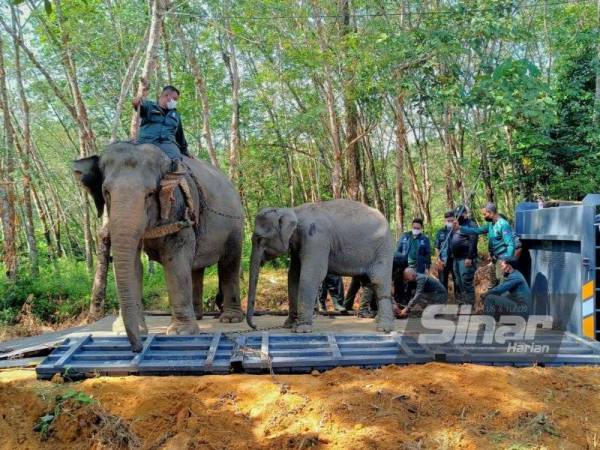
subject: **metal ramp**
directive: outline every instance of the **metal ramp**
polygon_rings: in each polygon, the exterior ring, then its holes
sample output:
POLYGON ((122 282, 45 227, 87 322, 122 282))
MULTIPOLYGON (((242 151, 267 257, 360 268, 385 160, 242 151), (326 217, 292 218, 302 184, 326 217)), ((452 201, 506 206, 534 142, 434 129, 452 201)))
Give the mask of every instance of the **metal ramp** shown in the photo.
POLYGON ((315 370, 324 370, 345 366, 373 368, 391 364, 402 365, 437 361, 451 363, 470 363, 492 365, 528 366, 535 365, 553 366, 562 365, 600 365, 600 343, 586 340, 570 333, 547 331, 536 336, 535 345, 549 345, 551 352, 508 352, 506 345, 490 344, 420 344, 415 333, 339 333, 327 332, 307 334, 275 333, 268 332, 240 334, 229 336, 223 333, 211 333, 189 336, 150 335, 143 338, 143 349, 139 354, 131 353, 127 337, 96 337, 89 335, 78 339, 68 338, 36 368, 39 379, 48 379, 57 373, 72 379, 100 375, 177 375, 226 374, 234 371, 250 373, 305 373, 315 370))

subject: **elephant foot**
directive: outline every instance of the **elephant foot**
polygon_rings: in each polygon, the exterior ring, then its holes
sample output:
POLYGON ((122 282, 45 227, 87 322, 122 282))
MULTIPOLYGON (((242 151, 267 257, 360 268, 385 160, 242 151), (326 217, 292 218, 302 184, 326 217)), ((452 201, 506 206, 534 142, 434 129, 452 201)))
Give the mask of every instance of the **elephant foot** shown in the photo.
POLYGON ((377 325, 376 330, 380 332, 390 332, 394 330, 394 321, 392 320, 382 320, 377 322, 377 325))
POLYGON ((288 316, 284 322, 282 326, 285 328, 289 329, 293 328, 294 325, 296 321, 296 319, 292 317, 288 316))
POLYGON ((312 324, 297 324, 292 327, 292 332, 299 333, 310 333, 313 331, 312 328, 312 324))
POLYGON ((240 310, 226 310, 221 313, 219 320, 220 322, 229 323, 237 323, 242 322, 244 318, 244 313, 240 310))
MULTIPOLYGON (((120 314, 115 320, 112 325, 112 332, 118 335, 126 335, 126 330, 124 324, 123 319, 120 314)), ((139 333, 143 335, 148 334, 148 329, 144 319, 142 318, 139 325, 139 333)))
POLYGON ((195 321, 188 322, 172 321, 167 330, 167 335, 191 335, 199 333, 199 327, 195 321))
POLYGON ((202 320, 203 318, 203 312, 199 312, 197 311, 196 310, 195 315, 196 320, 202 320))
POLYGON ((377 322, 377 331, 390 332, 394 330, 394 321, 395 317, 393 311, 391 298, 382 298, 378 303, 378 313, 376 318, 377 322))

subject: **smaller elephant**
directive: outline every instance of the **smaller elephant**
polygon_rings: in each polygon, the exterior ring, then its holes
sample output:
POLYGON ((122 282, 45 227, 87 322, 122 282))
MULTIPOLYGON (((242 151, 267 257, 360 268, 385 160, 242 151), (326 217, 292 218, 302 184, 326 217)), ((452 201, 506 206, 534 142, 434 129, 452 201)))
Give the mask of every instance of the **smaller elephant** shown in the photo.
POLYGON ((391 284, 394 247, 388 222, 380 212, 361 203, 348 200, 333 200, 319 203, 309 203, 293 208, 265 208, 256 216, 251 255, 248 298, 247 321, 251 327, 255 328, 252 320, 260 266, 266 262, 289 252, 291 257, 288 279, 289 314, 284 325, 296 332, 312 332, 314 302, 319 288, 327 273, 364 278, 373 290, 378 300, 377 331, 392 331, 394 324, 391 296, 391 284))

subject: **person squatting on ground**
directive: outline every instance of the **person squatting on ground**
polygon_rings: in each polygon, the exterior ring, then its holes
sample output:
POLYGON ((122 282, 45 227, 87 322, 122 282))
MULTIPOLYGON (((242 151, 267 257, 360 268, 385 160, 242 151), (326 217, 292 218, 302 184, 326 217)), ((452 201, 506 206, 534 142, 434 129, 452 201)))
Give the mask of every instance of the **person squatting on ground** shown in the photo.
POLYGON ((482 298, 484 302, 484 314, 493 316, 497 322, 502 315, 517 315, 527 319, 531 308, 532 300, 532 296, 531 291, 524 277, 519 270, 514 268, 516 261, 514 258, 505 258, 500 260, 500 266, 503 273, 503 281, 495 287, 482 294, 482 298))
POLYGON ((132 104, 135 110, 139 108, 140 119, 141 120, 137 143, 147 143, 157 145, 172 161, 172 172, 178 172, 182 171, 181 163, 182 155, 191 157, 188 152, 187 143, 184 135, 181 117, 176 109, 177 103, 179 96, 179 90, 169 85, 164 87, 157 102, 145 99, 139 96, 133 99, 132 104))
POLYGON ((343 280, 341 276, 328 273, 322 283, 319 290, 317 305, 315 306, 315 310, 319 309, 323 312, 327 311, 326 301, 328 292, 329 294, 335 311, 345 311, 344 305, 344 291, 343 280))
POLYGON ((490 202, 484 207, 483 212, 484 219, 487 223, 481 227, 463 226, 456 222, 453 228, 463 234, 471 234, 475 235, 488 234, 488 244, 493 263, 493 265, 490 276, 490 287, 496 286, 502 277, 502 271, 500 263, 500 259, 512 258, 515 253, 515 235, 508 221, 501 216, 498 212, 495 204, 490 202))
POLYGON ((458 305, 464 304, 475 305, 475 287, 474 280, 477 267, 477 234, 466 234, 461 231, 462 227, 467 227, 476 228, 477 225, 469 219, 468 210, 463 206, 459 206, 453 214, 460 227, 457 229, 452 229, 449 234, 441 249, 439 263, 445 270, 449 264, 453 265, 455 284, 459 286, 455 291, 455 295, 458 305))
POLYGON ((428 275, 417 273, 414 268, 407 267, 404 271, 404 281, 408 284, 416 284, 415 292, 413 297, 408 303, 397 315, 398 318, 404 318, 408 317, 410 310, 417 305, 424 307, 431 304, 446 304, 448 299, 447 291, 440 281, 433 277, 428 275))

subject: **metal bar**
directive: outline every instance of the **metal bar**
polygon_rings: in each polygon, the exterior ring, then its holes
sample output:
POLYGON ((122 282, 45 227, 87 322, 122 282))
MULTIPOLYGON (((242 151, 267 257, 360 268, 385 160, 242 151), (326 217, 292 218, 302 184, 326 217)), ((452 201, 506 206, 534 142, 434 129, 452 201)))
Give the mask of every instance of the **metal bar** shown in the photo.
POLYGON ((218 332, 213 336, 208 353, 204 362, 204 366, 208 368, 212 367, 215 356, 221 339, 221 332, 218 332))
POLYGON ((144 342, 141 352, 135 355, 136 356, 132 359, 131 364, 137 367, 149 349, 153 342, 155 338, 155 335, 150 335, 148 336, 147 336, 144 342))
POLYGON ((92 334, 90 334, 84 338, 65 352, 62 356, 54 365, 58 367, 62 366, 69 361, 74 354, 85 344, 92 340, 92 334))

